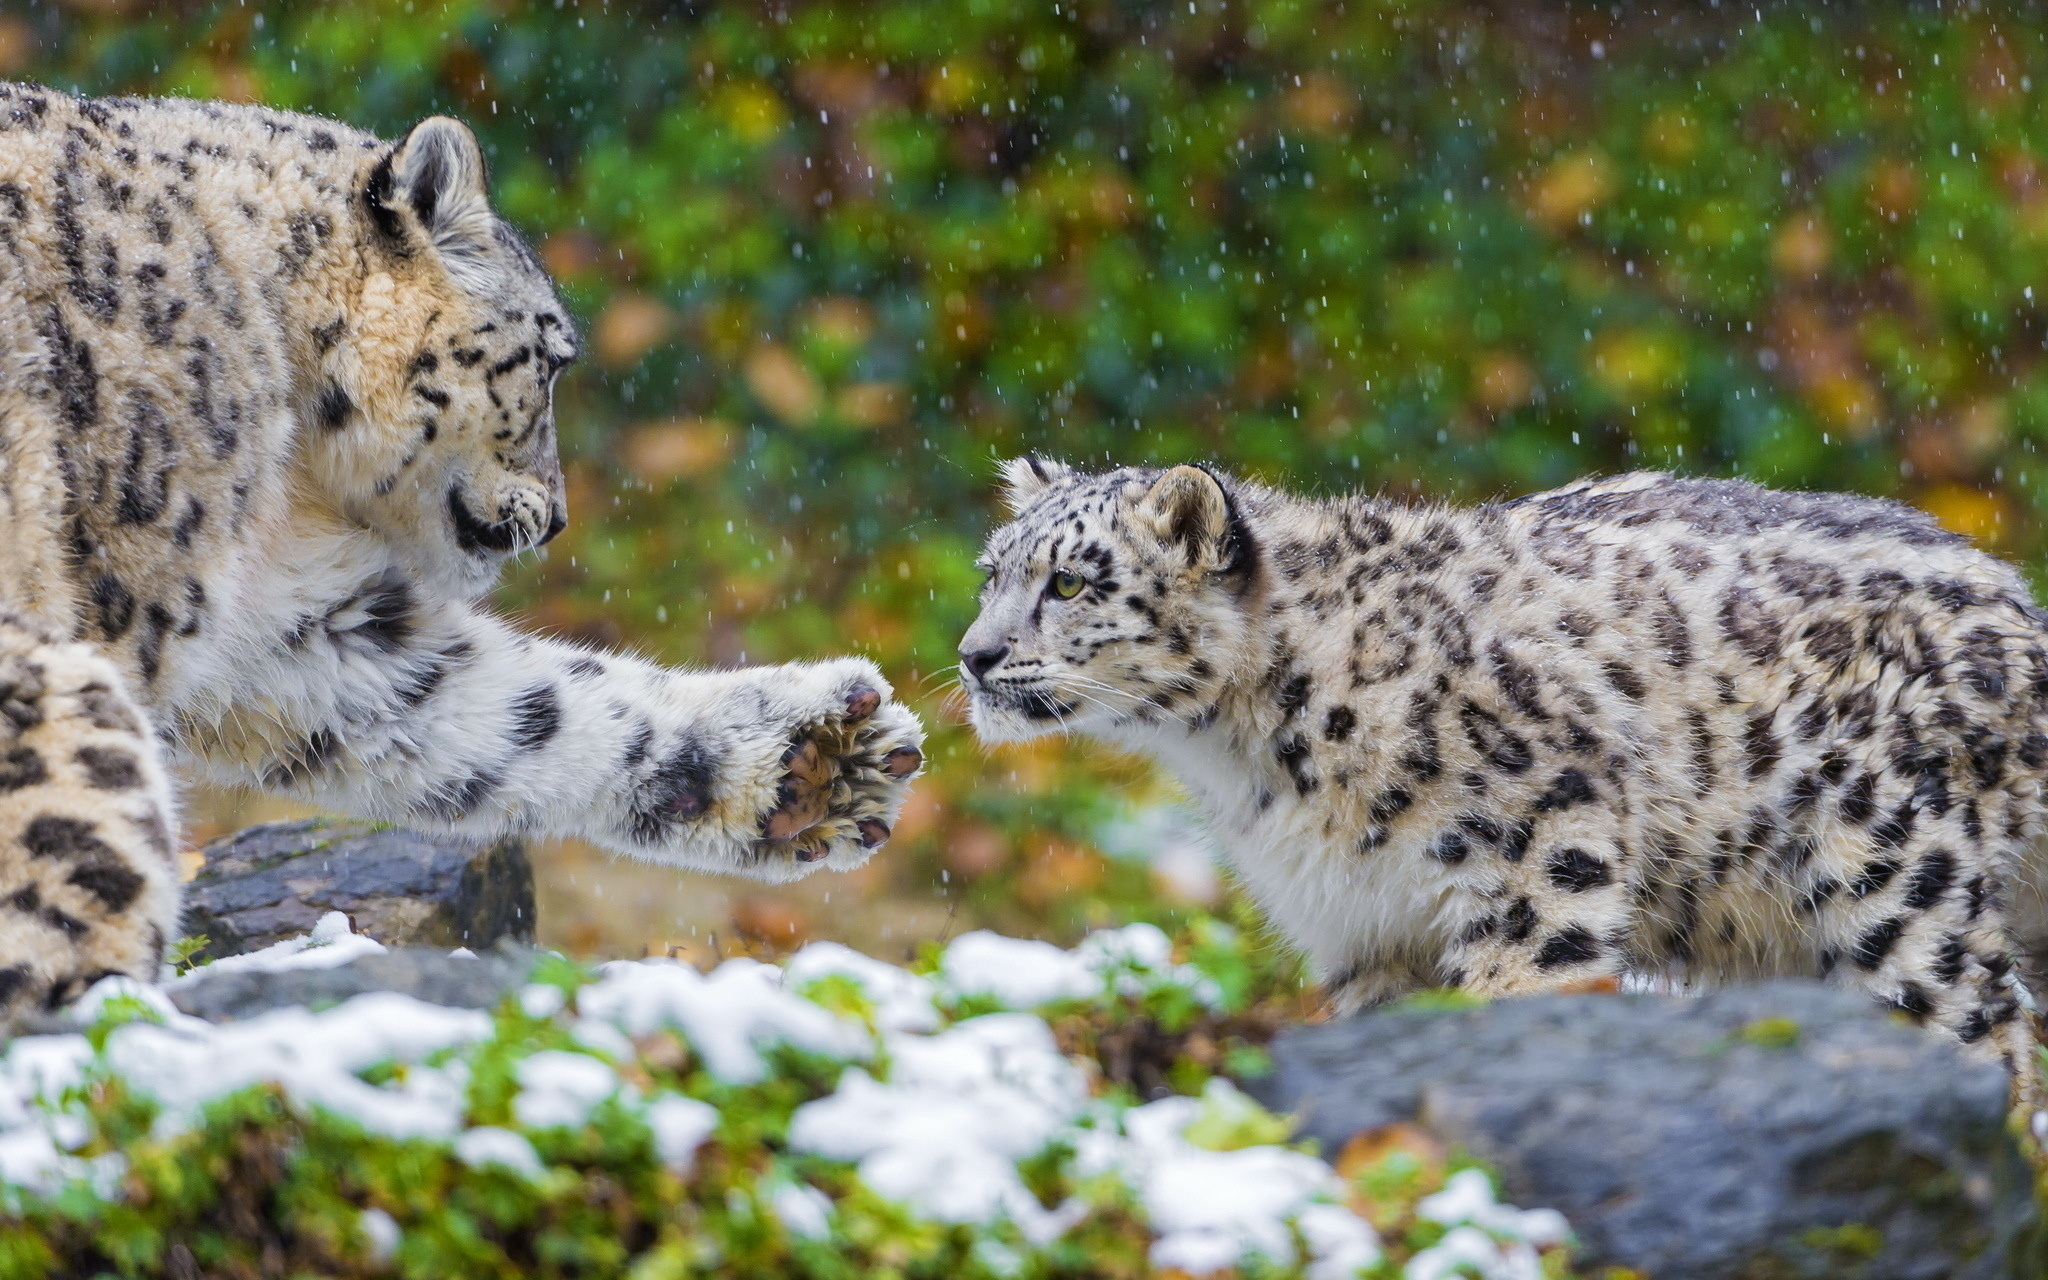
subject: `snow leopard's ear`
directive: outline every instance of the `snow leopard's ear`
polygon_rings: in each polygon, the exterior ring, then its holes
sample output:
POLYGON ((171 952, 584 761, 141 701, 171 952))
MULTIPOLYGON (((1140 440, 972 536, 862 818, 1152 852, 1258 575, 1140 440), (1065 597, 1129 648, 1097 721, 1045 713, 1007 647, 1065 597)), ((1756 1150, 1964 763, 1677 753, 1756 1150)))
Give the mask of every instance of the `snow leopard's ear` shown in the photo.
POLYGON ((1056 482, 1072 474, 1071 468, 1062 463, 1033 456, 1026 456, 1005 461, 1000 467, 1004 488, 1004 501, 1013 513, 1020 512, 1056 482))
POLYGON ((451 117, 433 116, 418 122, 372 171, 363 194, 380 229, 397 239, 408 240, 407 214, 415 237, 423 237, 460 285, 478 292, 489 288, 495 274, 491 268, 497 221, 488 201, 486 164, 478 142, 467 126, 451 117))
POLYGON ((1206 573, 1236 568, 1244 541, 1239 535, 1240 520, 1232 497, 1216 476, 1200 466, 1180 465, 1164 471, 1137 505, 1138 518, 1148 524, 1163 542, 1182 551, 1192 569, 1206 573))

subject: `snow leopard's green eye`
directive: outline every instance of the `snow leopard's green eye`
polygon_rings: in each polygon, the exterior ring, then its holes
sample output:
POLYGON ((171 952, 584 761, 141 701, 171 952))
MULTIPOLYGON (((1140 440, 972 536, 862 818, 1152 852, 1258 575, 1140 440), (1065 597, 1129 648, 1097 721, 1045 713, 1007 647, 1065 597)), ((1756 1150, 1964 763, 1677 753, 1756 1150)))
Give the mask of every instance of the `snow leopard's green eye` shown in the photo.
POLYGON ((1055 573, 1052 577, 1050 587, 1052 594, 1061 599, 1071 599, 1079 595, 1086 582, 1078 575, 1064 570, 1055 573))

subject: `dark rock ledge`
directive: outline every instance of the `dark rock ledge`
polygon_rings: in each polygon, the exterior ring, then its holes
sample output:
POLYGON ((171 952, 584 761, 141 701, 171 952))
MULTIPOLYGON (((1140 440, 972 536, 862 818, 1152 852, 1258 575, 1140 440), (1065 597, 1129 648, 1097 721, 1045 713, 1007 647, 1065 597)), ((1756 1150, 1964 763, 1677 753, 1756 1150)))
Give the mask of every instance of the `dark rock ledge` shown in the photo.
POLYGON ((324 913, 339 910, 349 915, 353 928, 388 946, 487 949, 502 938, 530 944, 534 936, 534 890, 531 864, 518 840, 482 845, 431 837, 403 829, 317 819, 257 825, 207 845, 202 873, 187 887, 184 933, 207 936, 210 944, 196 957, 202 961, 252 951, 310 931, 324 913))
POLYGON ((1510 1203, 1561 1209, 1579 1237, 1581 1268, 1627 1267, 1656 1280, 1778 1280, 1835 1276, 1871 1280, 1963 1280, 2048 1276, 2030 1173, 2007 1124, 2007 1082, 2000 1067, 1965 1057, 1951 1042, 1886 1015, 1861 996, 1815 983, 1779 982, 1691 997, 1545 996, 1444 1013, 1395 1008, 1286 1033, 1274 1044, 1276 1072, 1259 1091, 1272 1107, 1301 1113, 1306 1131, 1333 1154, 1358 1133, 1408 1121, 1497 1168, 1510 1203))
POLYGON ((534 893, 532 867, 517 840, 480 845, 361 823, 304 820, 254 826, 206 846, 204 868, 188 888, 185 932, 209 938, 200 961, 247 953, 308 932, 326 912, 343 911, 354 929, 393 949, 332 968, 210 973, 173 988, 172 1000, 183 1012, 220 1022, 286 1006, 331 1004, 368 991, 394 991, 453 1007, 488 1008, 523 982, 534 961, 534 893), (479 953, 473 958, 449 955, 458 946, 479 953))

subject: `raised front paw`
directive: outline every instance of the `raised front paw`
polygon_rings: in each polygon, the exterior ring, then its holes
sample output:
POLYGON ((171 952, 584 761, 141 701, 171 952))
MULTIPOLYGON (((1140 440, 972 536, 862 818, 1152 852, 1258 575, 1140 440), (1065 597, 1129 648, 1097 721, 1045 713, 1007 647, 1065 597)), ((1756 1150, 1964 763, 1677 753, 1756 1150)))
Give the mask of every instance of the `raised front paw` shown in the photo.
POLYGON ((785 771, 777 783, 771 806, 761 817, 752 850, 755 873, 777 878, 826 866, 843 870, 862 864, 888 838, 911 781, 923 767, 922 727, 913 712, 892 700, 887 684, 868 662, 845 659, 819 668, 793 669, 805 676, 823 676, 800 722, 790 731, 781 761, 785 771))

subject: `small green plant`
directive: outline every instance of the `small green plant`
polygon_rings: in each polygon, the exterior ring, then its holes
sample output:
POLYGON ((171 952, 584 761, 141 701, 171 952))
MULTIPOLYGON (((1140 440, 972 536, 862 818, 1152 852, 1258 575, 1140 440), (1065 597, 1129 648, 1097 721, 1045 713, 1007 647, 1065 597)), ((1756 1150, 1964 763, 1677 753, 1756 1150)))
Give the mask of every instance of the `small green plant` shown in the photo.
POLYGON ((211 940, 208 935, 199 934, 180 937, 165 950, 165 962, 173 966, 175 972, 181 975, 187 972, 198 962, 197 958, 210 944, 211 940))
POLYGON ((1782 1016, 1771 1016, 1754 1020, 1742 1027, 1737 1037, 1745 1043, 1768 1049, 1784 1049, 1793 1047, 1800 1041, 1801 1027, 1794 1019, 1782 1016))
POLYGON ((1877 1228, 1863 1223, 1852 1223, 1831 1227, 1813 1227, 1801 1234, 1800 1243, 1812 1249, 1833 1255, 1835 1259, 1845 1262, 1863 1261, 1876 1256, 1884 1246, 1884 1234, 1877 1228))
POLYGON ((1415 992, 1394 1003, 1391 1008, 1426 1013, 1444 1013, 1469 1011, 1485 1007, 1489 1000, 1484 996, 1458 988, 1436 988, 1415 992))
POLYGON ((1238 1090, 1213 1077, 1204 1087, 1202 1109, 1183 1133, 1185 1140, 1195 1146, 1217 1151, 1235 1150, 1253 1146, 1285 1144, 1292 1135, 1295 1125, 1294 1117, 1273 1114, 1238 1090))

